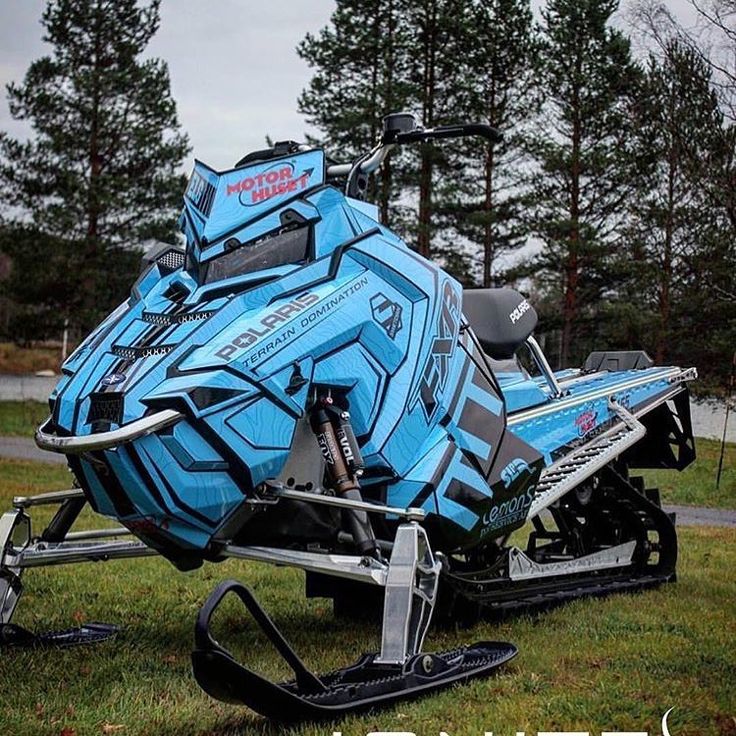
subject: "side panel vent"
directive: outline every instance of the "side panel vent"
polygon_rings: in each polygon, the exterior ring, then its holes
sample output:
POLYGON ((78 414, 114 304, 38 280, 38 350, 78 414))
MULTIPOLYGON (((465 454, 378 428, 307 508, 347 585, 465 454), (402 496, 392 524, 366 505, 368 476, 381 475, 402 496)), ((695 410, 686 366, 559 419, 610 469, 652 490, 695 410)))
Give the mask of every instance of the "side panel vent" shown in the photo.
POLYGON ((158 313, 146 311, 142 312, 142 319, 147 322, 159 325, 167 325, 188 323, 193 321, 206 320, 214 314, 216 310, 204 310, 202 311, 181 313, 181 314, 158 313))
POLYGON ((185 255, 181 250, 171 249, 156 258, 156 264, 166 272, 171 272, 180 268, 184 265, 185 259, 185 255))

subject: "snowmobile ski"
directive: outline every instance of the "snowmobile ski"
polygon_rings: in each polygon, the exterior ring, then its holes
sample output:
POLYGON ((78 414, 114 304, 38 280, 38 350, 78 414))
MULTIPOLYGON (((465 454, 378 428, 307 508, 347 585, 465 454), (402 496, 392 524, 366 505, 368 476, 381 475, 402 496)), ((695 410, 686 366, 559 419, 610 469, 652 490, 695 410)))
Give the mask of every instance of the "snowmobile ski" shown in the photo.
POLYGON ((0 624, 0 646, 25 647, 69 647, 99 643, 115 637, 119 631, 119 627, 115 625, 97 622, 90 622, 80 626, 62 630, 36 633, 18 625, 9 623, 0 624))
POLYGON ((273 720, 281 722, 296 722, 336 718, 350 713, 367 710, 418 697, 474 678, 487 677, 517 654, 517 647, 508 643, 483 641, 445 652, 415 654, 402 663, 380 663, 378 654, 364 654, 351 666, 320 676, 313 674, 301 660, 247 587, 236 581, 230 580, 220 584, 210 596, 200 611, 195 628, 195 649, 192 655, 193 670, 197 682, 209 695, 225 702, 244 705, 273 720), (231 653, 215 641, 210 630, 211 618, 228 592, 236 595, 293 671, 295 678, 289 682, 274 683, 235 660, 231 653))

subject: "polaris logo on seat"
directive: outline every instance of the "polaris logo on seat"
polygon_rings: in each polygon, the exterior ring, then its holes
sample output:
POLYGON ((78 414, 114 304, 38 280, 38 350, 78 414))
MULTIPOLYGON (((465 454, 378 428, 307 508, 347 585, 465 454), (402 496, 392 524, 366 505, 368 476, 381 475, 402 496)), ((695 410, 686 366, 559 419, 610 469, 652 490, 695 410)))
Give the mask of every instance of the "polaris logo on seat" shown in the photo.
POLYGON ((508 315, 512 324, 514 324, 520 320, 521 318, 531 307, 530 303, 525 299, 508 315))

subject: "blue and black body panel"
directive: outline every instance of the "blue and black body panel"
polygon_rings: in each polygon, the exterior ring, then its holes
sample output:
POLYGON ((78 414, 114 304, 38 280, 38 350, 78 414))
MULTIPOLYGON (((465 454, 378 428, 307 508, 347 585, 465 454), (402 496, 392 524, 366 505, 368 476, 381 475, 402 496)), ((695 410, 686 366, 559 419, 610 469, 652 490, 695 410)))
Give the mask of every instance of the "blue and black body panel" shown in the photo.
MULTIPOLYGON (((219 173, 198 162, 187 190, 181 224, 187 242, 186 251, 171 246, 152 253, 128 300, 95 330, 64 364, 62 378, 51 399, 56 433, 81 436, 112 430, 166 408, 180 411, 184 417, 173 425, 110 450, 91 452, 72 461, 74 472, 96 511, 120 520, 146 542, 181 565, 218 554, 218 546, 234 539, 248 544, 269 524, 268 511, 255 516, 249 503, 259 486, 279 475, 291 451, 296 427, 320 393, 331 392, 348 410, 366 467, 361 485, 364 497, 395 506, 424 508, 434 548, 448 551, 469 549, 490 537, 501 537, 524 523, 540 471, 564 448, 611 419, 603 397, 556 412, 541 385, 523 377, 527 385, 520 392, 513 376, 499 383, 463 314, 461 285, 436 266, 411 251, 398 237, 377 222, 375 209, 325 184, 324 153, 318 150, 298 151, 219 173), (526 422, 512 414, 507 428, 508 401, 514 409, 549 405, 550 411, 526 422)), ((637 403, 659 389, 654 380, 621 400, 637 403)), ((301 535, 273 523, 287 546, 301 535)))

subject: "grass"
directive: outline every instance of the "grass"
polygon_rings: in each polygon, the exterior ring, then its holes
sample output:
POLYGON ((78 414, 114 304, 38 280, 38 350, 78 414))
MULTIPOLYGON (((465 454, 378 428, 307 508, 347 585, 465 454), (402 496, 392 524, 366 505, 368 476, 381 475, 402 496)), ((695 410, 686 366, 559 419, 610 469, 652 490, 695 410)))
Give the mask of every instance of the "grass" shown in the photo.
POLYGON ((34 373, 40 370, 52 370, 57 373, 60 369, 61 357, 61 348, 57 346, 46 346, 42 344, 34 347, 21 347, 15 343, 0 343, 0 374, 21 374, 34 373))
POLYGON ((48 405, 44 402, 28 401, 0 401, 0 436, 17 436, 32 437, 38 425, 47 418, 49 411, 48 405))
MULTIPOLYGON (((597 734, 604 730, 645 731, 657 735, 663 711, 675 706, 668 722, 673 736, 732 736, 736 734, 734 681, 736 530, 691 528, 681 530, 680 582, 641 594, 577 602, 535 617, 524 615, 499 623, 485 623, 468 630, 432 630, 426 648, 441 649, 481 639, 509 640, 518 646, 521 654, 497 676, 374 714, 348 718, 332 724, 306 725, 285 733, 330 735, 334 730, 355 736, 378 730, 457 735, 574 730, 597 734)), ((78 621, 102 620, 125 625, 117 640, 85 649, 3 651, 0 680, 0 734, 16 736, 110 734, 178 734, 190 736, 282 732, 250 711, 209 699, 193 681, 189 660, 193 623, 198 607, 219 580, 235 576, 250 585, 311 667, 320 672, 342 665, 378 645, 378 627, 335 620, 326 601, 306 601, 300 572, 232 560, 183 575, 159 558, 32 570, 26 575, 26 591, 18 610, 17 623, 36 629, 68 627, 78 621)), ((276 657, 234 607, 226 609, 218 623, 222 641, 271 678, 285 675, 276 657)), ((69 475, 60 467, 5 461, 0 466, 0 505, 7 508, 13 495, 63 487, 69 475)), ((99 521, 90 514, 81 520, 85 527, 99 521)))
POLYGON ((736 443, 726 443, 720 488, 716 489, 716 477, 720 451, 720 441, 697 438, 696 443, 697 460, 682 472, 667 470, 643 471, 648 487, 659 487, 665 503, 736 509, 736 443))

